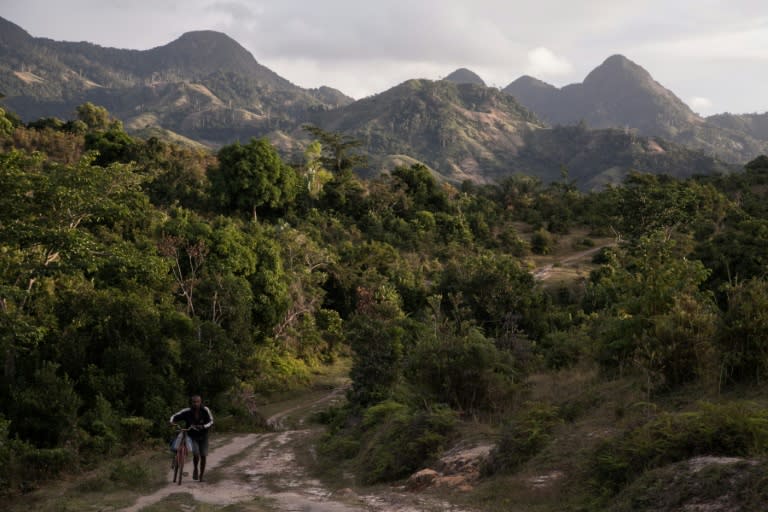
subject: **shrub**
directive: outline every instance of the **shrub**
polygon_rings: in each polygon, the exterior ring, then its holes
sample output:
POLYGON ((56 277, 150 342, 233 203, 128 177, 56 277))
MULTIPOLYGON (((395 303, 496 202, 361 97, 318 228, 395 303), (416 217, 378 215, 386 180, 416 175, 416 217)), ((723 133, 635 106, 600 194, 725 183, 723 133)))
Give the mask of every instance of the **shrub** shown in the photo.
POLYGON ((749 403, 740 402, 722 405, 702 404, 699 411, 692 412, 663 414, 643 425, 599 446, 591 456, 589 467, 593 491, 599 495, 610 497, 647 470, 701 455, 734 456, 751 456, 765 453, 768 446, 768 411, 749 403))
POLYGON ((571 332, 555 331, 544 336, 538 345, 538 348, 544 358, 544 362, 549 369, 558 370, 572 367, 573 365, 577 363, 587 343, 579 333, 571 332))
POLYGON ((543 229, 538 229, 532 236, 530 244, 531 244, 531 250, 534 254, 543 255, 551 254, 554 244, 554 240, 551 234, 547 231, 543 229))
POLYGON ((732 382, 751 382, 758 383, 763 380, 768 372, 768 282, 758 279, 751 280, 731 286, 727 289, 728 305, 716 337, 716 342, 721 354, 721 363, 726 379, 732 382))
POLYGON ((364 413, 361 427, 364 433, 364 442, 359 456, 362 477, 365 483, 371 483, 394 480, 411 474, 439 455, 453 431, 456 419, 453 411, 444 407, 434 408, 430 411, 416 410, 397 402, 389 400, 368 408, 364 413))
POLYGON ((406 370, 406 378, 424 395, 437 403, 445 403, 465 413, 474 414, 485 412, 496 412, 510 403, 517 388, 515 378, 514 360, 509 352, 500 350, 492 342, 476 331, 471 331, 467 336, 445 335, 439 339, 431 338, 420 341, 409 355, 406 370))
POLYGON ((499 442, 492 452, 484 471, 489 474, 500 472, 511 472, 536 455, 551 441, 553 428, 562 423, 557 407, 542 403, 540 404, 529 404, 526 410, 517 418, 505 426, 499 442))

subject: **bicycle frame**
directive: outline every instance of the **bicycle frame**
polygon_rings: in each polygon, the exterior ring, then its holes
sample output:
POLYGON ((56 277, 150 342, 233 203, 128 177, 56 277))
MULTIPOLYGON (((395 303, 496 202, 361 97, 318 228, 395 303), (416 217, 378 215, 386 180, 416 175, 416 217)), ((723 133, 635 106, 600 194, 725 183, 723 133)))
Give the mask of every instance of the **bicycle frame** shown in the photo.
POLYGON ((176 451, 172 464, 174 470, 173 481, 181 485, 184 465, 188 453, 187 440, 187 432, 190 430, 181 428, 177 429, 182 433, 182 437, 176 451), (177 475, 178 477, 178 483, 177 480, 177 475))

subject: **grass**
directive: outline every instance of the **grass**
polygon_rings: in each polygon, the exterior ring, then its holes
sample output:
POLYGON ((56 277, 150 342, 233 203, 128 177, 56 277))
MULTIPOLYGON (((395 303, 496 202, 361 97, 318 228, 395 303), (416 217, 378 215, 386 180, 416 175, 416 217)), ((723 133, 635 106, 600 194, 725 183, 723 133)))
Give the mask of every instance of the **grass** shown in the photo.
POLYGON ((139 496, 166 484, 170 456, 157 450, 153 451, 143 450, 131 455, 105 461, 95 469, 82 473, 71 473, 60 480, 48 482, 28 494, 11 498, 4 503, 8 512, 25 512, 31 510, 38 512, 59 512, 112 509, 116 509, 128 506, 139 496))

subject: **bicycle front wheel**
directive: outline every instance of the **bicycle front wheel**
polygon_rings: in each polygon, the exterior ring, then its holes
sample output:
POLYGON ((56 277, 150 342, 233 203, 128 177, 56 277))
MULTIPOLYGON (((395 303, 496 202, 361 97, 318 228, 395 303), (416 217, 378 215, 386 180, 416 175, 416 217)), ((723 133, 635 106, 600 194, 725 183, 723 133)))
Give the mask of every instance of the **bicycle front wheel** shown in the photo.
POLYGON ((182 481, 183 471, 186 455, 186 447, 182 448, 180 445, 178 452, 177 464, 178 476, 178 485, 181 485, 182 481))

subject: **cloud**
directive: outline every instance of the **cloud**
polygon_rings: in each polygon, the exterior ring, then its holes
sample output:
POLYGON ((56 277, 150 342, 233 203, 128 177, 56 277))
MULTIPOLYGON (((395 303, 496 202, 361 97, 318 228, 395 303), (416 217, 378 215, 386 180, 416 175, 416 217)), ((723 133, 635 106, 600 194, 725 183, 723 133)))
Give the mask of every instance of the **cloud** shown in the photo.
POLYGON ((528 53, 528 66, 525 71, 532 76, 555 76, 568 74, 572 71, 573 67, 567 60, 554 54, 552 51, 545 47, 538 47, 528 53))
POLYGON ((692 34, 662 41, 657 41, 645 45, 649 51, 665 55, 670 55, 678 58, 699 59, 709 60, 714 58, 762 61, 768 60, 768 54, 765 50, 768 45, 768 18, 765 18, 761 27, 735 27, 730 30, 703 34, 692 34))
POLYGON ((711 110, 713 106, 713 102, 708 98, 699 96, 689 98, 689 104, 692 110, 699 112, 707 112, 711 110))

